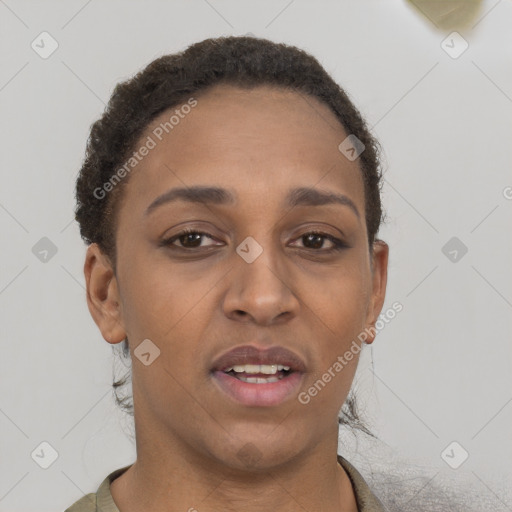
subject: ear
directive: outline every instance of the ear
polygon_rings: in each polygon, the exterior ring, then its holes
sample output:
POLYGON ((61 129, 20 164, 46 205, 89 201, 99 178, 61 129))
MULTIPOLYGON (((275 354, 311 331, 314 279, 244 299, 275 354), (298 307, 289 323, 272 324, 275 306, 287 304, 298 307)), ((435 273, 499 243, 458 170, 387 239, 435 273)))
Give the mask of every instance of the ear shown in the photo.
POLYGON ((371 344, 375 339, 376 333, 374 326, 381 312, 384 302, 386 292, 388 259, 389 253, 389 248, 388 244, 381 240, 375 240, 373 246, 371 270, 372 268, 372 283, 371 298, 368 310, 367 321, 367 332, 370 333, 365 341, 367 344, 371 344))
POLYGON ((103 253, 98 245, 94 243, 88 247, 84 266, 84 272, 86 284, 86 290, 88 307, 92 317, 99 328, 105 340, 112 344, 118 343, 122 341, 127 337, 122 318, 121 303, 118 290, 117 281, 110 259, 103 253))

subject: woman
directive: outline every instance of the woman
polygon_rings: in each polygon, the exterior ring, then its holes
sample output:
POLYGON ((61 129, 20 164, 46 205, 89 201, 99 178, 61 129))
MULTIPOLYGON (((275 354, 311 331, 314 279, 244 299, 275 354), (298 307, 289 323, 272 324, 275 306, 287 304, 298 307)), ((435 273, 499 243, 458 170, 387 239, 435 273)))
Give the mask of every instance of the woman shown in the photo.
POLYGON ((131 357, 137 461, 108 475, 97 490, 73 504, 66 512, 268 510, 291 511, 381 511, 383 507, 356 469, 337 453, 340 409, 347 400, 362 345, 373 343, 376 323, 385 298, 389 246, 376 237, 382 218, 378 145, 348 97, 313 57, 294 47, 250 37, 228 37, 201 41, 179 54, 160 57, 131 79, 117 86, 104 115, 93 125, 77 186, 76 218, 88 246, 84 269, 89 310, 107 343, 123 343, 131 357))

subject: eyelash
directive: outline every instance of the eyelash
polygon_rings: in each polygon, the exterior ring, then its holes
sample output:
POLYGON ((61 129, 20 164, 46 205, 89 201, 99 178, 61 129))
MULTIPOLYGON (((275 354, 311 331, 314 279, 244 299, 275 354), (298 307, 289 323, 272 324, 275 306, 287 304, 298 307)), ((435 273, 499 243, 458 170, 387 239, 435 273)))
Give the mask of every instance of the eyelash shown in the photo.
MULTIPOLYGON (((303 233, 299 238, 301 238, 307 235, 316 235, 331 241, 334 245, 334 247, 327 249, 308 249, 314 252, 326 254, 341 251, 349 247, 349 246, 337 238, 329 234, 315 230, 314 230, 303 233)), ((187 228, 169 238, 162 240, 159 245, 162 246, 173 246, 173 242, 185 235, 190 234, 197 234, 212 239, 214 237, 208 233, 191 228, 187 228)), ((201 247, 190 248, 175 246, 174 247, 190 252, 201 250, 201 247)))

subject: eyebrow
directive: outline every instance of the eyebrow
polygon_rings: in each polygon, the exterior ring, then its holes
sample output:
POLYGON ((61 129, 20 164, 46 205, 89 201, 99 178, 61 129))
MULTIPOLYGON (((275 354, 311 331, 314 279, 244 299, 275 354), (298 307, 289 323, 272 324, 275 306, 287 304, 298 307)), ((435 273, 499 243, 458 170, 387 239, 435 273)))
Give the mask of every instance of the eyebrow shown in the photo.
MULTIPOLYGON (((236 203, 236 198, 235 194, 224 188, 209 186, 196 185, 191 187, 179 188, 173 188, 156 198, 148 207, 145 212, 145 216, 149 214, 160 206, 179 200, 193 203, 200 203, 220 205, 231 205, 236 203)), ((360 214, 356 206, 352 200, 344 194, 340 194, 328 191, 323 191, 315 188, 299 187, 290 190, 285 199, 285 206, 293 207, 300 206, 320 206, 324 205, 337 204, 349 207, 356 215, 360 220, 360 214)))

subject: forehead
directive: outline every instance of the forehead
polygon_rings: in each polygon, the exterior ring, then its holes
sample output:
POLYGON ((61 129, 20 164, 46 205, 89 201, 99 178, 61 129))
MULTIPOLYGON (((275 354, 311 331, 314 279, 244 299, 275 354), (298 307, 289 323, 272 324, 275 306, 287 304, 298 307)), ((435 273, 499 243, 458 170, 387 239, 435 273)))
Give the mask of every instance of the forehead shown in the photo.
POLYGON ((348 135, 330 108, 315 98, 293 91, 267 86, 244 89, 229 85, 219 85, 193 97, 197 104, 190 108, 174 107, 159 115, 145 130, 139 141, 153 140, 154 148, 143 158, 129 180, 135 183, 124 193, 132 196, 136 193, 138 199, 146 203, 170 187, 200 184, 220 186, 236 190, 245 197, 254 196, 268 202, 293 187, 318 187, 350 195, 353 201, 361 205, 364 200, 363 182, 358 161, 348 161, 337 147, 348 135))

